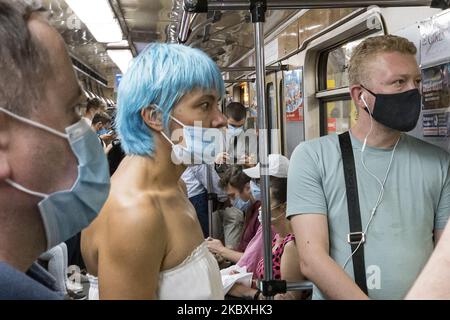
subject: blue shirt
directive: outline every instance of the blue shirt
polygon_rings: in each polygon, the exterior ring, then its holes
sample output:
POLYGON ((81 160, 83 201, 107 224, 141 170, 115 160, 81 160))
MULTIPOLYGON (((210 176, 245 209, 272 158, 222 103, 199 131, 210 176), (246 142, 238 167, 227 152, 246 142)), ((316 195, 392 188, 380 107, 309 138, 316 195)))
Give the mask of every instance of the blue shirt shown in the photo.
POLYGON ((0 262, 0 300, 60 300, 64 297, 49 289, 54 285, 54 279, 43 268, 36 264, 33 265, 28 272, 28 275, 13 268, 4 262, 0 262))

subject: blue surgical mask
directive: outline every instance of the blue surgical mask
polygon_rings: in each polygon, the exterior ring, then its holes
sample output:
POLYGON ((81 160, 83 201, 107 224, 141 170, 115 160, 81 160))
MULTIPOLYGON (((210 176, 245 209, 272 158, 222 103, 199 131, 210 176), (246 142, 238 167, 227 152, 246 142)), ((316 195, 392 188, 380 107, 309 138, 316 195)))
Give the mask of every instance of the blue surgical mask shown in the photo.
POLYGON ((228 125, 227 130, 227 135, 231 137, 235 137, 240 135, 244 130, 243 126, 237 127, 231 126, 233 125, 228 125))
POLYGON ((252 180, 251 179, 250 184, 251 192, 255 200, 261 200, 261 192, 260 188, 257 183, 252 180))
POLYGON ((163 136, 172 146, 172 160, 177 164, 193 165, 206 164, 213 164, 216 156, 223 147, 222 143, 223 139, 223 134, 218 128, 205 128, 197 126, 189 126, 184 124, 180 121, 172 116, 171 119, 183 127, 183 137, 185 140, 186 146, 179 144, 174 144, 164 132, 160 132, 163 136))
POLYGON ((19 190, 30 195, 43 198, 38 204, 39 209, 46 233, 47 243, 47 250, 67 240, 89 225, 91 221, 95 219, 108 197, 110 185, 109 169, 107 159, 95 133, 83 119, 65 129, 66 134, 26 118, 17 115, 0 107, 0 111, 22 122, 67 140, 78 162, 78 177, 71 189, 48 194, 32 191, 21 185, 9 179, 5 179, 6 183, 19 190))
POLYGON ((251 203, 250 199, 246 201, 243 201, 238 195, 233 202, 233 206, 238 209, 245 213, 248 209, 250 207, 251 203))
POLYGON ((106 135, 109 131, 107 129, 103 128, 104 129, 101 129, 97 131, 97 135, 101 136, 102 135, 106 135))

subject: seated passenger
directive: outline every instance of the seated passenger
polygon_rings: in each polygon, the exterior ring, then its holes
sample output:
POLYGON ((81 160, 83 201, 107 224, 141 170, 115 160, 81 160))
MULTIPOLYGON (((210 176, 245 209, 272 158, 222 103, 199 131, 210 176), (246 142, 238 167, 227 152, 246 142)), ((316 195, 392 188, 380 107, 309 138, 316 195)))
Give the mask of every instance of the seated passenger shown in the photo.
MULTIPOLYGON (((295 243, 295 238, 292 232, 289 222, 286 218, 287 171, 288 172, 289 161, 286 157, 272 153, 269 157, 270 190, 271 214, 272 228, 276 232, 272 242, 272 258, 273 278, 276 280, 285 280, 289 282, 296 282, 304 280, 301 273, 299 261, 295 243)), ((257 289, 247 287, 241 284, 236 284, 229 290, 229 295, 242 298, 257 298, 259 294, 257 289)), ((264 279, 264 260, 261 256, 258 261, 256 272, 254 274, 254 279, 264 279)), ((294 291, 283 294, 275 295, 275 299, 300 299, 303 293, 294 291)), ((244 170, 247 175, 254 179, 260 179, 260 173, 259 164, 256 167, 244 170)), ((261 247, 260 248, 262 255, 262 236, 260 240, 261 247)), ((258 220, 262 221, 261 212, 258 220)))
POLYGON ((221 187, 226 190, 231 200, 234 207, 240 210, 244 213, 244 225, 241 240, 236 250, 225 247, 220 240, 211 238, 208 239, 208 247, 211 252, 220 256, 234 263, 236 263, 242 256, 249 243, 255 235, 260 224, 258 220, 258 210, 260 206, 260 201, 256 201, 251 192, 250 183, 250 178, 242 171, 242 167, 238 166, 231 166, 225 173, 220 182, 221 187))
MULTIPOLYGON (((224 84, 219 69, 207 55, 196 49, 180 45, 155 43, 148 46, 132 63, 119 88, 116 128, 126 155, 113 176, 111 195, 99 216, 87 230, 83 231, 81 243, 82 252, 89 274, 98 277, 99 299, 223 299, 223 291, 217 262, 208 251, 196 213, 179 182, 180 178, 192 156, 199 158, 199 149, 192 146, 204 146, 202 135, 190 134, 203 128, 192 125, 199 120, 204 128, 218 128, 224 126, 226 121, 217 106, 224 93, 224 84), (173 135, 182 131, 181 139, 172 139, 173 135)), ((89 296, 96 296, 95 292, 91 292, 89 296)))

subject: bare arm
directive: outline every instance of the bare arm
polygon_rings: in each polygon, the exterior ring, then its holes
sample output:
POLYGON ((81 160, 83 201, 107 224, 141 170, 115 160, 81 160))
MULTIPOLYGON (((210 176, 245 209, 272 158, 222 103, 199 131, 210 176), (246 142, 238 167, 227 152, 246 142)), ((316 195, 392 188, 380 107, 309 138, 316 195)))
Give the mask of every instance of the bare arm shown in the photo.
POLYGON ((303 214, 292 217, 291 223, 296 239, 296 243, 300 261, 300 267, 304 276, 315 284, 328 299, 369 299, 345 272, 329 255, 329 242, 327 216, 320 214, 303 214))
POLYGON ((235 283, 229 291, 228 294, 229 295, 234 297, 247 299, 252 300, 257 292, 257 289, 251 288, 239 283, 235 283))
MULTIPOLYGON (((299 263, 297 250, 294 241, 290 241, 292 242, 287 243, 284 249, 280 264, 281 271, 281 275, 282 279, 288 282, 296 282, 304 280, 304 278, 301 273, 299 263)), ((250 288, 240 284, 235 284, 230 290, 229 294, 236 297, 249 298, 249 299, 253 298, 256 292, 256 289, 250 288)), ((301 299, 302 295, 302 292, 295 292, 291 291, 284 294, 279 294, 275 295, 274 300, 292 300, 301 299)), ((262 293, 260 298, 263 298, 262 293)))
MULTIPOLYGON (((305 279, 301 272, 300 267, 298 252, 294 241, 291 241, 286 244, 282 255, 280 264, 281 274, 282 279, 288 282, 297 282, 304 281, 305 279)), ((295 300, 300 299, 304 294, 300 291, 290 291, 283 294, 277 294, 275 297, 276 300, 295 300)))
POLYGON ((161 265, 165 254, 166 238, 166 229, 162 218, 155 205, 141 204, 136 204, 128 209, 121 210, 120 215, 113 215, 108 222, 108 238, 99 250, 99 265, 98 270, 100 299, 156 299, 156 295, 161 265))
POLYGON ((436 247, 431 257, 410 291, 406 297, 406 299, 450 299, 450 228, 448 224, 444 231, 438 232, 441 233, 434 236, 437 242, 436 247))
POLYGON ((242 257, 243 253, 238 251, 233 250, 224 246, 220 240, 211 238, 208 238, 207 244, 210 251, 212 253, 221 255, 224 258, 234 263, 237 263, 241 257, 242 257))
POLYGON ((282 255, 280 264, 281 272, 282 279, 283 279, 289 282, 296 282, 305 280, 305 279, 301 272, 300 267, 298 253, 297 248, 294 241, 291 241, 286 244, 282 255))

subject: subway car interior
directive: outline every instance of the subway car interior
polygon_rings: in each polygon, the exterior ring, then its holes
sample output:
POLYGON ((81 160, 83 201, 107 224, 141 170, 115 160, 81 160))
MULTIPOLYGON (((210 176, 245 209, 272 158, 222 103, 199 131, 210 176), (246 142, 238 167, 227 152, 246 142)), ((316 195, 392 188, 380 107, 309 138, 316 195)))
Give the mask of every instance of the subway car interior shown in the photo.
POLYGON ((450 0, 0 0, 0 70, 0 123, 0 208, 1 240, 0 247, 0 299, 63 299, 70 300, 137 299, 198 300, 450 299, 450 232, 445 229, 450 209, 450 0), (76 98, 76 122, 53 111, 51 101, 68 101, 74 89, 76 98), (19 149, 27 140, 8 140, 15 130, 25 132, 39 147, 30 155, 19 149), (21 210, 39 220, 23 217, 27 237, 12 224, 21 224, 20 216, 10 220, 8 215, 21 210), (15 94, 22 94, 21 103, 36 108, 48 108, 37 115, 17 105, 15 94), (40 154, 46 161, 29 161, 40 154))

